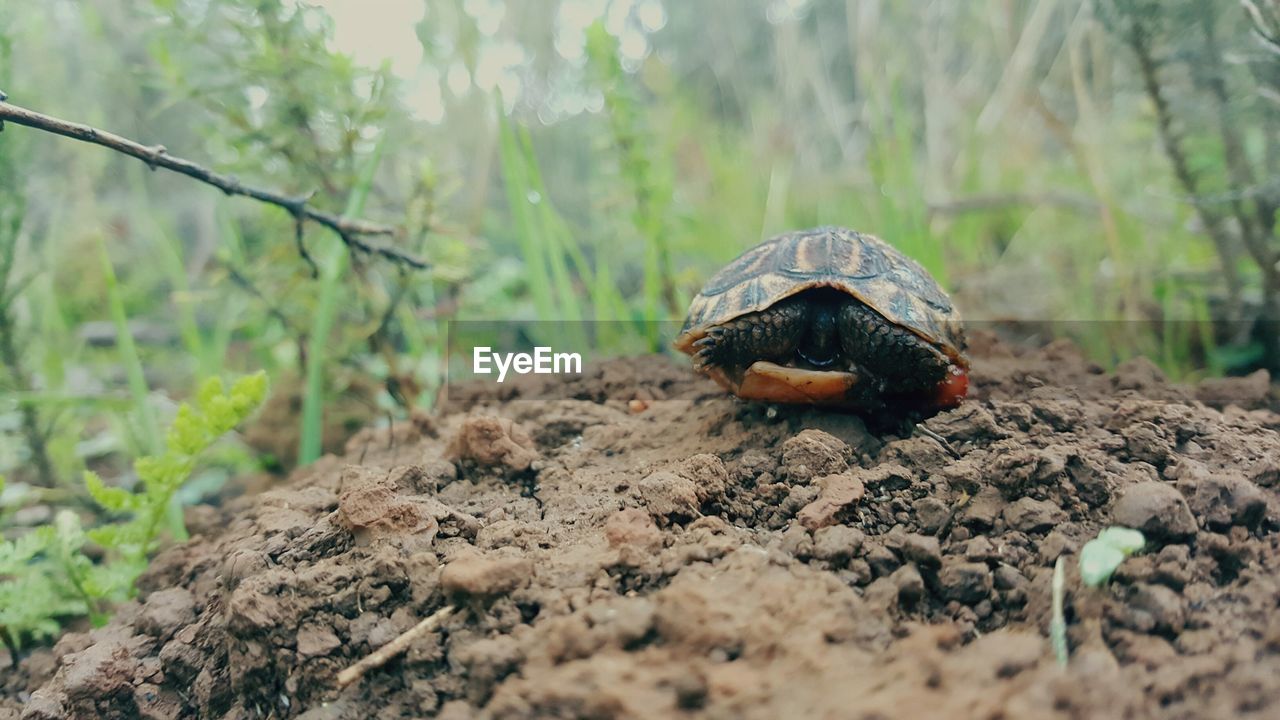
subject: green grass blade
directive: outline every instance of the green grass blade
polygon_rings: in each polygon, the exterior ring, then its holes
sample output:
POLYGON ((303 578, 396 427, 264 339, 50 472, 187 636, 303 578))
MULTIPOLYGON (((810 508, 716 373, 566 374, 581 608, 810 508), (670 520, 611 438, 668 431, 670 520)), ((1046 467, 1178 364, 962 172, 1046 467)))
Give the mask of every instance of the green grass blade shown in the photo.
POLYGON ((555 317, 555 306, 551 289, 551 282, 544 259, 539 229, 530 206, 535 191, 529 181, 527 168, 515 130, 503 112, 500 101, 497 110, 499 114, 499 154, 503 172, 504 184, 515 232, 527 270, 526 277, 536 313, 539 318, 548 319, 555 317))
MULTIPOLYGON (((313 316, 308 345, 305 389, 302 412, 302 427, 299 448, 298 465, 306 465, 319 458, 322 448, 324 387, 330 337, 339 298, 349 264, 349 249, 341 243, 335 243, 321 263, 320 297, 313 316)), ((344 216, 353 217, 362 213, 385 147, 385 136, 381 135, 369 160, 349 195, 344 216)))
POLYGON ((99 235, 98 240, 103 278, 107 294, 109 312, 116 329, 117 343, 126 372, 128 384, 141 441, 145 454, 158 454, 163 448, 162 437, 149 401, 149 389, 146 383, 143 366, 128 325, 128 319, 116 274, 103 239, 99 235))

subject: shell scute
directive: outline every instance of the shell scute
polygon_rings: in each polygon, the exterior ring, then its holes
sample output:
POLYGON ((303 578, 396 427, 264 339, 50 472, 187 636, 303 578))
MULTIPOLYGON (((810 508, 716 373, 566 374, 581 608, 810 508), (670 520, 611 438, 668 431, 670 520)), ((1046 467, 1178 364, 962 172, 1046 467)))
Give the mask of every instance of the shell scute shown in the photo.
POLYGON ((691 304, 689 315, 676 346, 684 349, 713 326, 752 312, 758 312, 790 296, 811 288, 830 287, 852 295, 896 325, 902 326, 957 357, 965 345, 959 316, 947 295, 923 267, 877 237, 838 227, 822 227, 774 237, 748 250, 715 274, 691 304))

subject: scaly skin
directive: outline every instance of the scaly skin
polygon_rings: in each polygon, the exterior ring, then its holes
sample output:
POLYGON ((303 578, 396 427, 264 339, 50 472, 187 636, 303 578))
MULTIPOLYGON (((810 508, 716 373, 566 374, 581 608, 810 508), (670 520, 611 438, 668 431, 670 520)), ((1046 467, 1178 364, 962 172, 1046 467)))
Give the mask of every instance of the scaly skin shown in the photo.
MULTIPOLYGON (((834 404, 873 410, 883 408, 887 400, 942 408, 957 405, 967 389, 967 375, 936 347, 910 331, 893 324, 855 298, 840 292, 803 293, 782 301, 761 312, 745 315, 709 329, 706 336, 694 342, 694 366, 702 372, 721 371, 735 391, 742 387, 753 363, 760 361, 815 370, 852 371, 858 378, 858 383, 841 397, 820 398, 823 404, 834 404)), ((749 387, 757 387, 759 379, 751 377, 749 387)))

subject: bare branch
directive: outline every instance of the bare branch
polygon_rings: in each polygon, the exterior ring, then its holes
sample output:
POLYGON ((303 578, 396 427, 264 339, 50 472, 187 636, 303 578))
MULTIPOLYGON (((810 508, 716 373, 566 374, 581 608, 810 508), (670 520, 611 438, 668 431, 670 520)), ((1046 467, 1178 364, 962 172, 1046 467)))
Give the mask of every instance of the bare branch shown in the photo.
MULTIPOLYGON (((377 255, 393 262, 418 269, 429 266, 424 260, 392 246, 370 241, 368 237, 396 235, 396 227, 346 218, 312 208, 308 204, 310 197, 291 198, 280 193, 245 185, 232 176, 218 173, 189 160, 170 155, 163 145, 148 146, 118 135, 83 124, 71 122, 5 102, 5 94, 0 91, 0 129, 9 122, 104 147, 141 160, 153 169, 162 168, 182 174, 219 189, 228 195, 238 195, 276 206, 288 212, 300 223, 304 220, 315 222, 333 231, 351 251, 377 255)), ((311 260, 304 252, 304 259, 311 260)))

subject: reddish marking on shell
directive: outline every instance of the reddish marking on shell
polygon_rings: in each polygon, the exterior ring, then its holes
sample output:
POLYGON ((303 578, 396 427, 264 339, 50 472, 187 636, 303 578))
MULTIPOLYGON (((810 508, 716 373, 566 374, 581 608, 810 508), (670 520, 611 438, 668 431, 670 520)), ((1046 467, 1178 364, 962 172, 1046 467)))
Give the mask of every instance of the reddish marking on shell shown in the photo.
POLYGON ((957 407, 967 394, 969 383, 969 378, 966 370, 960 366, 952 365, 948 372, 946 377, 937 387, 934 399, 935 406, 940 409, 947 409, 957 407))

